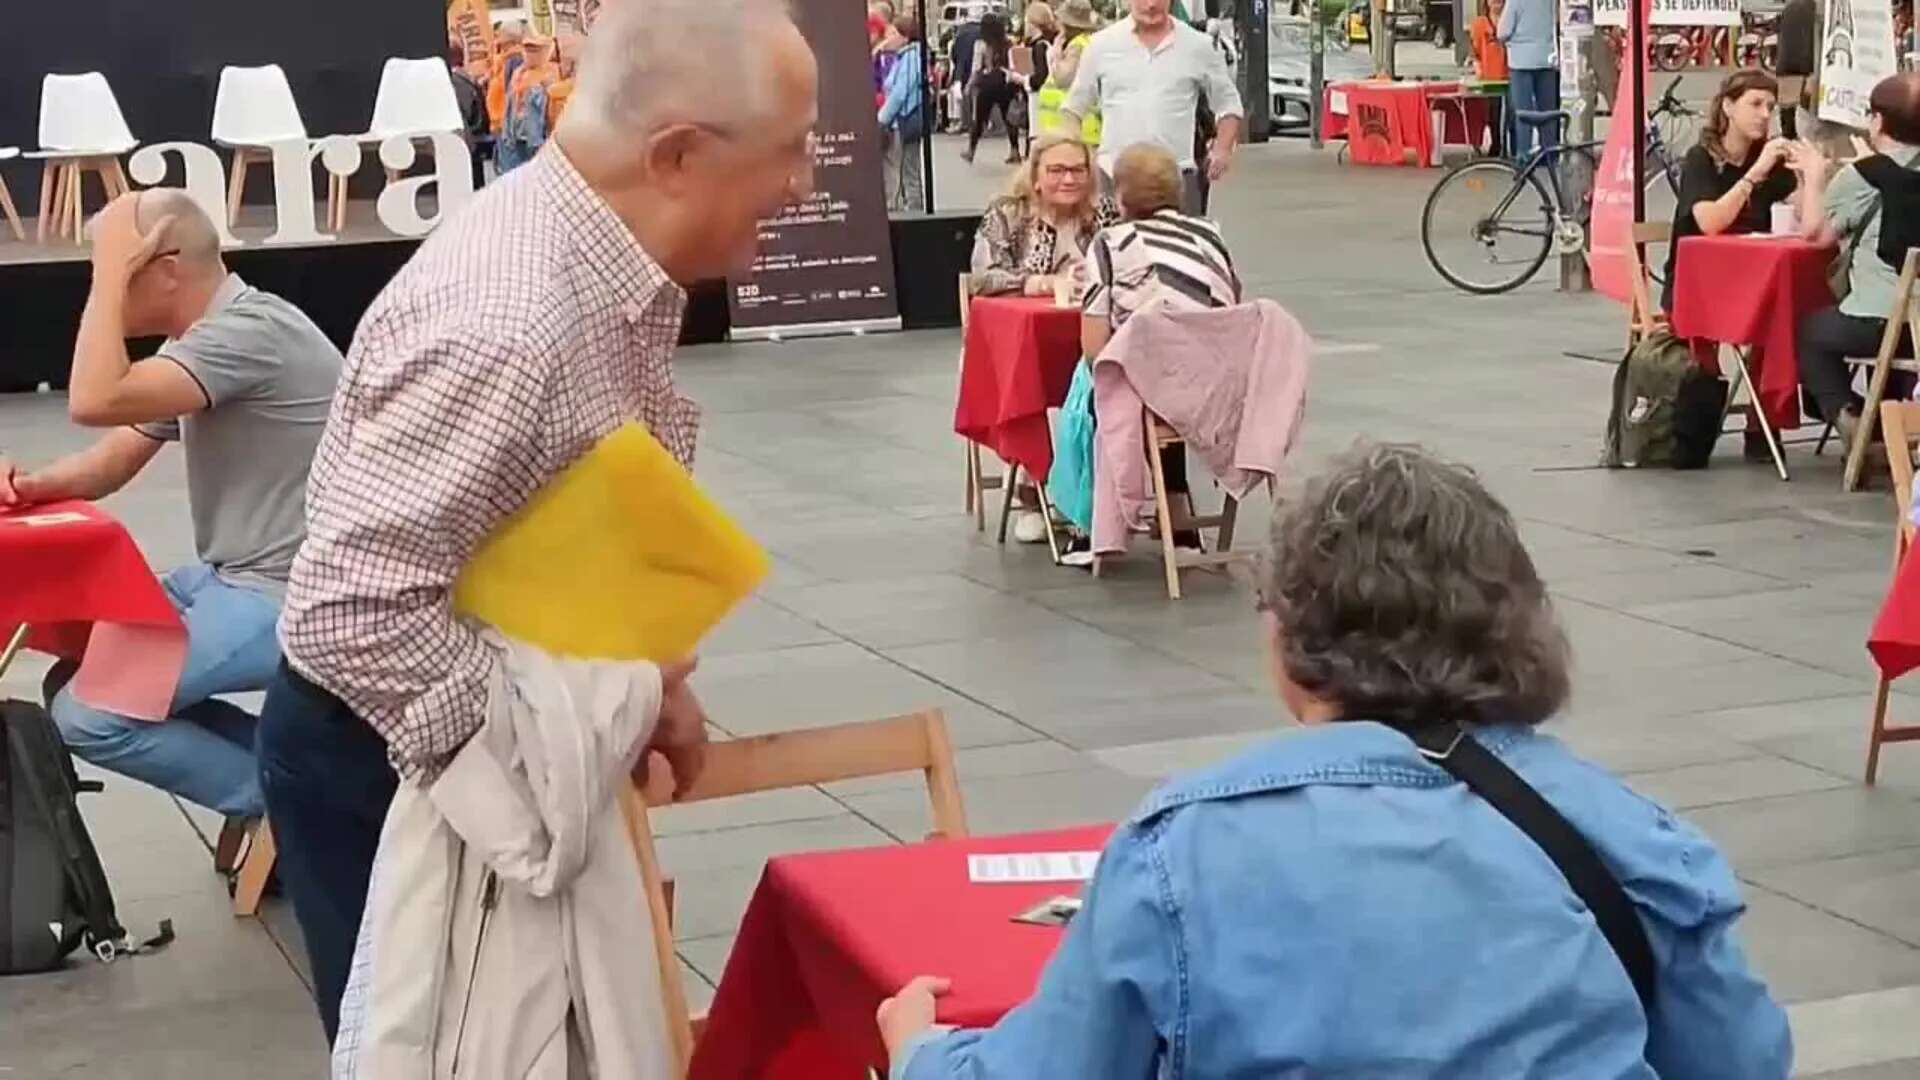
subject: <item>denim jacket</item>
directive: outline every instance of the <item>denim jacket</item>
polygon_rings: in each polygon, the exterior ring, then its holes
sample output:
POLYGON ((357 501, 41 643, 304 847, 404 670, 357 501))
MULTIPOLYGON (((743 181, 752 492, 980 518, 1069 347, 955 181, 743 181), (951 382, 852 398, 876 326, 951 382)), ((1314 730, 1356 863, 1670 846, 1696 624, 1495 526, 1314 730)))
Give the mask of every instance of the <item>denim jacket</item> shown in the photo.
POLYGON ((1744 905, 1729 865, 1704 836, 1544 734, 1518 727, 1482 728, 1476 736, 1549 800, 1592 844, 1638 906, 1661 972, 1652 1013, 1643 1010, 1623 966, 1555 865, 1533 841, 1447 773, 1423 759, 1409 739, 1382 724, 1346 721, 1283 737, 1159 789, 1112 837, 1085 900, 1033 997, 989 1030, 928 1034, 901 1053, 893 1079, 1208 1080, 1297 1077, 1619 1080, 1647 1078, 1774 1080, 1788 1076, 1792 1054, 1786 1017, 1750 969, 1733 930, 1744 905))

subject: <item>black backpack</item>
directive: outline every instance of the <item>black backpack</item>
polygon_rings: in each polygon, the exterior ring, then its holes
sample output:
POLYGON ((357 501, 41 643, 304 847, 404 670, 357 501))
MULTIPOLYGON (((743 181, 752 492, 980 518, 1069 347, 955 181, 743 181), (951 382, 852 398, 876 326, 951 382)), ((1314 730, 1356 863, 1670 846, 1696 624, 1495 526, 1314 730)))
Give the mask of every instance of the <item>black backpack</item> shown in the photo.
POLYGON ((18 700, 0 701, 0 976, 54 970, 75 948, 84 947, 103 960, 167 943, 173 937, 170 922, 162 921, 158 938, 133 946, 117 920, 111 890, 76 802, 77 793, 99 791, 100 784, 79 781, 53 721, 41 706, 18 700))
POLYGON ((1663 327, 1647 332, 1629 351, 1615 371, 1601 463, 1609 467, 1666 467, 1688 469, 1705 468, 1719 435, 1726 404, 1727 384, 1695 365, 1688 344, 1663 327))

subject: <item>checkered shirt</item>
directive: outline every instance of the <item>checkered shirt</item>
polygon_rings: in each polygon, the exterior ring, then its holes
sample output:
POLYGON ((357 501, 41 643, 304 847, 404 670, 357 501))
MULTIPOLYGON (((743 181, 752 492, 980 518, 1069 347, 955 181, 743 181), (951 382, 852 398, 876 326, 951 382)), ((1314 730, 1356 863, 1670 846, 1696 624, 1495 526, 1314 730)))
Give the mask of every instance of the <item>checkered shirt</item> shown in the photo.
POLYGON ((637 419, 690 468, 699 419, 697 407, 675 393, 671 365, 686 299, 554 144, 478 196, 473 204, 439 227, 375 301, 358 328, 315 460, 307 496, 308 535, 293 568, 280 629, 284 656, 297 671, 340 698, 385 738, 395 767, 408 777, 430 776, 482 726, 495 651, 450 611, 452 581, 482 540, 545 484, 618 426, 637 419))

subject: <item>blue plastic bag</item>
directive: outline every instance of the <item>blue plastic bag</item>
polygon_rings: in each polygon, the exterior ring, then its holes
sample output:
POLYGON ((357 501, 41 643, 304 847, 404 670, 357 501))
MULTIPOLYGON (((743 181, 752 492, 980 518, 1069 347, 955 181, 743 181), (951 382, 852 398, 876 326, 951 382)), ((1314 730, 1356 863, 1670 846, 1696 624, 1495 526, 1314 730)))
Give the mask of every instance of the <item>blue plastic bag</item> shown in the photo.
POLYGON ((1095 422, 1093 398, 1094 383, 1090 364, 1083 358, 1078 365, 1062 408, 1056 433, 1053 462, 1047 481, 1047 489, 1058 512, 1084 533, 1092 533, 1095 422))

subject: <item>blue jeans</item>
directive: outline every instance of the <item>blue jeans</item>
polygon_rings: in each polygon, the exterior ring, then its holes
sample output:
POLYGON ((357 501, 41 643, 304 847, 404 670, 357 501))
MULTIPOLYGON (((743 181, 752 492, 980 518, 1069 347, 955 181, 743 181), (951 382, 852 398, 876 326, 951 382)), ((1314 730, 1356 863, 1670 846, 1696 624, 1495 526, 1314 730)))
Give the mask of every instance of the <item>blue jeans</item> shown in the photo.
POLYGON ((171 571, 161 582, 188 629, 188 651, 167 720, 157 723, 116 715, 80 703, 66 686, 51 701, 51 714, 71 752, 94 765, 145 782, 228 816, 255 817, 265 813, 254 752, 255 717, 214 695, 263 690, 278 665, 279 649, 276 633, 280 602, 270 594, 227 583, 205 564, 193 564, 171 571))
POLYGON ((1509 156, 1516 162, 1524 162, 1535 147, 1536 138, 1542 139, 1541 145, 1551 145, 1559 141, 1558 125, 1550 123, 1544 125, 1522 122, 1517 115, 1518 111, 1546 112, 1560 109, 1560 73, 1558 68, 1511 69, 1509 87, 1509 133, 1511 137, 1509 156))

